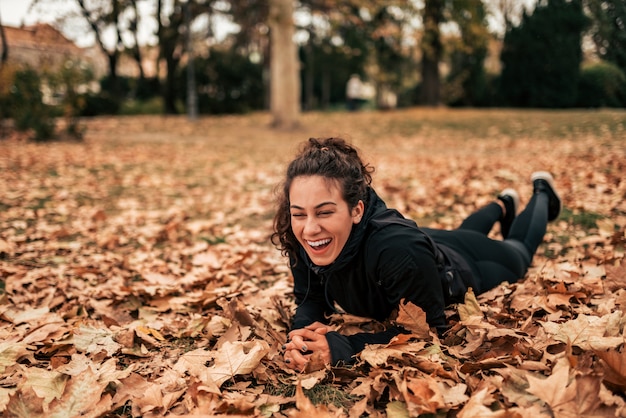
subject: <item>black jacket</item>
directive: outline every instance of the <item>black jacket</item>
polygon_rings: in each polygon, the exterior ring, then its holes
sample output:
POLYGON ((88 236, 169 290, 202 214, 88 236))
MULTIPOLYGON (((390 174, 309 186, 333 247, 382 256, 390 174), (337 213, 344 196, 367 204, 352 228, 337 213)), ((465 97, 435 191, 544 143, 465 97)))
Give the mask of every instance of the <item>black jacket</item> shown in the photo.
MULTIPOLYGON (((371 188, 365 213, 361 223, 355 225, 347 242, 339 256, 331 265, 322 267, 312 264, 304 249, 300 248, 298 260, 291 260, 297 309, 292 324, 293 329, 302 328, 316 321, 327 322, 326 316, 334 312, 335 303, 348 313, 381 321, 387 319, 402 299, 412 302, 424 310, 430 326, 443 330, 446 325, 444 309, 450 299, 443 293, 446 286, 442 281, 441 253, 429 237, 424 234, 413 221, 406 219, 397 210, 389 209, 371 188)), ((402 331, 393 328, 381 333, 364 333, 348 336, 333 332, 327 334, 333 363, 351 362, 354 355, 362 350, 366 344, 385 343, 402 331)))

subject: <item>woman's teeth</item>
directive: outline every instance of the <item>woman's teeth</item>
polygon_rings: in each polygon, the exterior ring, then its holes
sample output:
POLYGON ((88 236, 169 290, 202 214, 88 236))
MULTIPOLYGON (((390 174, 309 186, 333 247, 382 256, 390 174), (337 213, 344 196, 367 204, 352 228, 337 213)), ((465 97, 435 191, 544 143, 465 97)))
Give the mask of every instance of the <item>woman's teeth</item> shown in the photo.
POLYGON ((319 248, 324 246, 330 243, 331 241, 331 239, 322 239, 324 240, 314 241, 307 241, 310 246, 315 248, 319 248))

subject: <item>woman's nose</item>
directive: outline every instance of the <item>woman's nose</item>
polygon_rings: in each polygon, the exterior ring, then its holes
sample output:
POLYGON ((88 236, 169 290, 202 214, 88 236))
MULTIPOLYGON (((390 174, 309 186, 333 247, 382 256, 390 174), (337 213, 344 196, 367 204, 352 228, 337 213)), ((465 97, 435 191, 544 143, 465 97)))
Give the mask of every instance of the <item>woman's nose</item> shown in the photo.
POLYGON ((317 233, 321 230, 321 228, 317 220, 313 217, 307 217, 306 223, 305 223, 304 227, 304 231, 305 235, 313 235, 317 233))

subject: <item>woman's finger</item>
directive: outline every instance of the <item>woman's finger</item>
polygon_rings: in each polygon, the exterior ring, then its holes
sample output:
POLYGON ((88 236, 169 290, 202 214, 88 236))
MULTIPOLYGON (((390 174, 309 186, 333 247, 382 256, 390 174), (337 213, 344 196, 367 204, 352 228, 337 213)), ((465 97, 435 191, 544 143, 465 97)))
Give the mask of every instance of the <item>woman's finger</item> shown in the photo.
POLYGON ((300 343, 305 343, 308 341, 314 341, 319 338, 320 334, 314 331, 304 328, 302 329, 295 330, 290 333, 291 340, 300 343))
POLYGON ((304 370, 308 361, 309 361, 310 355, 302 355, 301 351, 295 350, 290 350, 285 356, 285 361, 290 368, 297 370, 304 370))
POLYGON ((298 335, 293 335, 290 342, 284 345, 287 350, 300 350, 304 352, 308 351, 308 347, 306 342, 305 341, 302 336, 298 335))

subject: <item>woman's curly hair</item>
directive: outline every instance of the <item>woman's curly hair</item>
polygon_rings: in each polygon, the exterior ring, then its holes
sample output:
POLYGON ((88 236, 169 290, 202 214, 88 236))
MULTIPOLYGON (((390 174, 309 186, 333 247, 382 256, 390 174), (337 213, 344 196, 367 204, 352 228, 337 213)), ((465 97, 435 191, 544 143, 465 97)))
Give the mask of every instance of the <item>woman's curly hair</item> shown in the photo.
POLYGON ((372 166, 363 163, 356 148, 347 143, 343 138, 311 138, 305 142, 296 158, 288 165, 285 178, 279 193, 276 213, 274 219, 274 231, 271 237, 272 243, 280 250, 282 254, 291 258, 297 258, 298 242, 291 228, 291 221, 289 192, 293 179, 299 176, 307 176, 318 175, 330 180, 336 180, 341 187, 343 199, 347 202, 349 210, 354 208, 360 199, 367 205, 368 190, 371 184, 372 178, 371 173, 375 170, 372 166))

